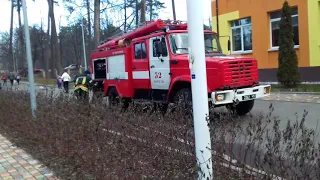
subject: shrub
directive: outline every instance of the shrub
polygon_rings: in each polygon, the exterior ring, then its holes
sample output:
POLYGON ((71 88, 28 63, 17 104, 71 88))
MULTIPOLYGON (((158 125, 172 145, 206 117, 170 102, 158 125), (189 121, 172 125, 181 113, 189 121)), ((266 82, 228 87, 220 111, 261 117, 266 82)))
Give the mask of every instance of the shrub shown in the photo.
MULTIPOLYGON (((62 179, 179 179, 196 179, 197 173, 192 119, 181 114, 182 111, 177 111, 163 115, 159 113, 137 107, 131 107, 127 112, 120 112, 117 107, 106 107, 99 103, 84 105, 78 102, 60 97, 53 98, 49 95, 38 94, 38 108, 36 121, 32 121, 29 105, 29 97, 26 93, 0 92, 0 110, 2 114, 0 131, 11 140, 37 158, 50 168, 62 179)), ((249 118, 247 127, 242 124, 242 119, 227 113, 216 113, 212 116, 208 117, 213 147, 213 153, 214 179, 269 179, 273 176, 277 176, 290 179, 320 179, 319 158, 319 149, 314 139, 314 131, 307 129, 304 125, 306 111, 301 122, 288 122, 286 129, 280 130, 280 120, 272 117, 273 106, 270 106, 270 113, 265 116, 253 117, 249 118), (255 169, 264 170, 262 172, 255 169)))
POLYGON ((280 83, 288 87, 294 87, 298 84, 300 83, 301 79, 300 73, 298 67, 298 60, 295 49, 294 50, 293 33, 292 27, 291 8, 287 1, 284 1, 282 9, 282 13, 280 22, 279 45, 278 68, 277 76, 280 83))

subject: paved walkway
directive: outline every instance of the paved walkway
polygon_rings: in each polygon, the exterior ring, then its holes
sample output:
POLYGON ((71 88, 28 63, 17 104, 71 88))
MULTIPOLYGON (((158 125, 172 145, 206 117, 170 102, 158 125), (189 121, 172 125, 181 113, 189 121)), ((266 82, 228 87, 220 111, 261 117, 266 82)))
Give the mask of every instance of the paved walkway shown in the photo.
POLYGON ((57 178, 54 178, 53 174, 36 160, 34 159, 23 150, 15 146, 8 140, 4 136, 0 135, 0 180, 57 180, 57 178))
POLYGON ((273 93, 269 96, 261 99, 266 100, 281 101, 296 102, 313 103, 320 103, 320 95, 306 94, 285 94, 277 93, 273 93))

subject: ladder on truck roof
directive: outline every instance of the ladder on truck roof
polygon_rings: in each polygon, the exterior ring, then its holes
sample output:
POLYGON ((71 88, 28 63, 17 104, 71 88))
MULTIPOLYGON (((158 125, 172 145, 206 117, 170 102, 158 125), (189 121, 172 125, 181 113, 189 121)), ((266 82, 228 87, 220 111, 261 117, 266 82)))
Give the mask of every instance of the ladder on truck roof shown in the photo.
POLYGON ((102 44, 96 48, 100 51, 104 51, 102 50, 109 49, 124 46, 131 44, 131 40, 135 38, 143 36, 160 31, 160 30, 164 30, 165 28, 178 30, 185 30, 187 29, 187 25, 186 21, 172 20, 163 20, 159 19, 155 21, 145 21, 147 22, 141 24, 137 27, 132 29, 129 29, 127 32, 119 33, 109 38, 102 44))
POLYGON ((154 22, 154 20, 150 21, 147 21, 143 23, 140 23, 139 25, 126 29, 126 31, 123 31, 111 36, 112 37, 109 37, 106 39, 105 40, 101 41, 100 45, 101 45, 116 38, 124 35, 125 34, 135 30, 136 29, 143 26, 147 24, 147 23, 154 22))
POLYGON ((126 31, 123 31, 112 36, 106 39, 105 42, 112 40, 123 35, 127 33, 129 33, 137 29, 138 28, 142 27, 152 22, 154 22, 154 20, 150 21, 147 21, 143 23, 140 23, 139 25, 126 29, 126 31))

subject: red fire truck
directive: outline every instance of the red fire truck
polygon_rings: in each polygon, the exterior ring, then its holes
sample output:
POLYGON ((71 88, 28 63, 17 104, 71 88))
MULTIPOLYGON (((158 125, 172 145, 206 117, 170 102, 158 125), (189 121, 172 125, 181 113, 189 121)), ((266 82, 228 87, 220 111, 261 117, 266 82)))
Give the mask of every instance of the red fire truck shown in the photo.
MULTIPOLYGON (((91 63, 92 77, 98 86, 103 90, 103 94, 107 97, 110 102, 120 97, 127 102, 132 101, 144 101, 167 105, 171 103, 178 103, 184 97, 183 101, 191 102, 192 98, 191 93, 191 79, 188 56, 188 36, 187 23, 180 21, 160 20, 150 21, 143 26, 117 37, 108 40, 97 48, 97 52, 91 54, 91 63)), ((208 102, 215 107, 220 106, 233 106, 239 115, 244 115, 250 111, 253 107, 255 99, 264 97, 270 95, 271 88, 270 85, 259 85, 258 80, 258 70, 257 61, 252 58, 240 56, 228 56, 222 53, 219 42, 215 33, 209 30, 205 30, 204 33, 206 63, 208 94, 208 102)))

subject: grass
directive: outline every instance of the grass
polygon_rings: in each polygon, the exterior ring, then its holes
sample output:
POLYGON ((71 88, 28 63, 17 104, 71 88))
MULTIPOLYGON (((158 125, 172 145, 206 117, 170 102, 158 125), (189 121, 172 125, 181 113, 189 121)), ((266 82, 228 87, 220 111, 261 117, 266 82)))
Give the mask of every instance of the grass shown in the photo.
POLYGON ((320 85, 318 84, 301 84, 294 88, 288 88, 278 84, 274 85, 271 85, 271 91, 274 92, 291 92, 289 91, 296 92, 320 92, 320 85))
MULTIPOLYGON (((51 79, 39 78, 35 77, 35 83, 45 85, 56 85, 56 79, 51 79)), ((24 81, 28 81, 28 78, 26 77, 22 77, 21 80, 24 81)))

